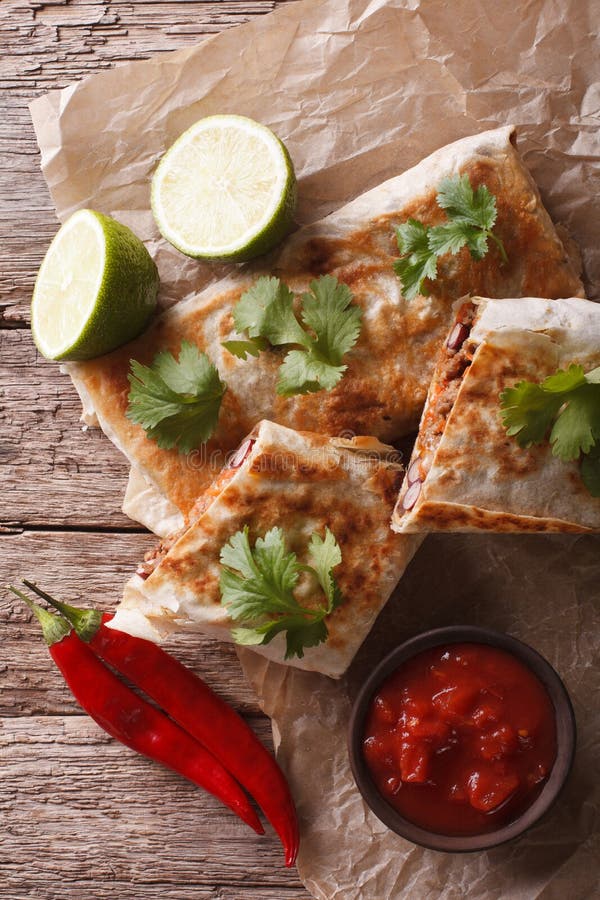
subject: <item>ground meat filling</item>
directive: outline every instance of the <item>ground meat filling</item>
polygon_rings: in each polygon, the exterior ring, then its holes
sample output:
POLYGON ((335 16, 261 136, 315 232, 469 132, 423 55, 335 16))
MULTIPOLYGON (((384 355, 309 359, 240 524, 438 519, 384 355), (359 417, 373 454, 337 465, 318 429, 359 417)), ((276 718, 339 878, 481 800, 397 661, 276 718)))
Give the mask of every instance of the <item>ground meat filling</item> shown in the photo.
POLYGON ((472 351, 464 343, 460 349, 449 356, 442 369, 443 388, 437 396, 432 418, 432 424, 435 423, 436 427, 431 436, 429 443, 437 446, 440 437, 443 432, 447 418, 454 404, 461 384, 462 378, 466 370, 471 365, 472 351))
POLYGON ((464 374, 470 365, 473 357, 474 348, 468 339, 475 316, 475 306, 470 303, 463 306, 459 312, 456 323, 444 348, 445 357, 439 365, 436 380, 436 389, 419 435, 419 442, 423 450, 432 456, 440 441, 450 412, 455 402, 464 374))
POLYGON ((416 454, 407 471, 407 479, 408 487, 403 499, 403 507, 405 511, 412 509, 419 497, 422 483, 426 478, 432 463, 435 451, 439 445, 449 414, 455 403, 464 374, 471 363, 475 349, 468 339, 476 314, 476 306, 469 301, 460 308, 454 326, 444 347, 429 399, 429 405, 420 430, 416 450, 416 454))
POLYGON ((149 577, 179 538, 188 530, 187 524, 185 527, 163 539, 156 547, 149 551, 144 556, 144 561, 137 566, 136 574, 144 580, 149 577))

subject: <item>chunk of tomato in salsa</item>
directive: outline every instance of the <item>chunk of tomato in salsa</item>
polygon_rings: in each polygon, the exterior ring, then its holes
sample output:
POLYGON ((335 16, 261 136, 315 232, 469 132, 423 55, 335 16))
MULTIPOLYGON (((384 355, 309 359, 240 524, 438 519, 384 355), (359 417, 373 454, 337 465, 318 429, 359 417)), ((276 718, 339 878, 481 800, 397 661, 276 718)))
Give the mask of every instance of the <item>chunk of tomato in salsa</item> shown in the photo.
POLYGON ((519 787, 519 778, 513 771, 503 775, 490 767, 481 766, 471 774, 468 780, 468 796, 470 804, 476 809, 486 813, 495 810, 507 801, 519 787))
POLYGON ((431 765, 431 758, 433 754, 433 749, 432 745, 425 741, 416 741, 402 741, 399 760, 401 781, 407 783, 425 783, 429 777, 431 765))

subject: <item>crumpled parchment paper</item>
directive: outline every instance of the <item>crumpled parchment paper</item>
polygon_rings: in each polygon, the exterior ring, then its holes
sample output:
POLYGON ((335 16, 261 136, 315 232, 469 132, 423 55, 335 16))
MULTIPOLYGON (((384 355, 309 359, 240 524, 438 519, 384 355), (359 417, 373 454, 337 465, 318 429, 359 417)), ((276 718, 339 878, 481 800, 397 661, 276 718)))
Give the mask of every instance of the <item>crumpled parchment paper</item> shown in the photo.
MULTIPOLYGON (((562 900, 600 897, 599 769, 600 539, 591 537, 449 535, 428 537, 345 679, 340 683, 266 662, 249 651, 239 652, 245 670, 272 720, 282 763, 290 777, 303 823, 299 872, 310 891, 321 900, 438 900, 562 900), (444 855, 420 849, 391 834, 365 807, 352 781, 344 743, 349 706, 364 673, 399 641, 425 628, 462 621, 501 628, 531 643, 551 661, 565 679, 575 705, 580 737, 574 772, 555 811, 516 844, 472 856, 444 855)), ((499 124, 516 123, 520 148, 554 220, 568 228, 582 250, 588 296, 600 300, 600 58, 597 41, 597 0, 537 0, 508 4, 492 0, 306 0, 206 40, 198 47, 122 66, 33 101, 31 111, 42 154, 42 166, 61 220, 84 205, 115 216, 138 232, 159 264, 162 304, 174 303, 224 274, 228 269, 187 260, 161 240, 149 210, 149 179, 160 155, 185 128, 204 115, 228 112, 247 114, 272 127, 288 145, 299 177, 298 223, 313 221, 452 140, 499 124)))
POLYGON ((307 888, 320 900, 439 900, 481 900, 563 900, 582 900, 600 897, 600 582, 599 539, 595 537, 457 535, 428 536, 341 683, 264 661, 248 650, 238 650, 246 674, 273 720, 275 739, 280 741, 279 758, 289 777, 301 820, 302 838, 298 867, 307 888), (401 641, 425 629, 458 623, 481 625, 508 632, 531 644, 551 661, 563 678, 574 705, 579 735, 575 767, 557 804, 541 822, 516 842, 480 854, 443 854, 419 848, 390 832, 367 808, 353 782, 346 749, 346 732, 352 700, 372 667, 401 641))
POLYGON ((222 275, 225 269, 188 260, 161 240, 149 210, 149 179, 159 158, 180 133, 202 116, 226 112, 246 114, 272 127, 288 146, 300 179, 299 223, 313 222, 374 185, 411 166, 437 148, 457 138, 501 124, 517 124, 520 147, 554 219, 567 226, 583 250, 590 297, 600 297, 600 207, 595 201, 600 174, 598 115, 600 107, 600 56, 597 43, 598 9, 596 0, 531 0, 509 4, 485 0, 310 0, 282 7, 273 14, 209 38, 196 47, 117 67, 35 100, 30 107, 42 155, 42 167, 61 221, 83 205, 114 215, 136 230, 157 260, 163 285, 162 300, 170 303, 222 275))

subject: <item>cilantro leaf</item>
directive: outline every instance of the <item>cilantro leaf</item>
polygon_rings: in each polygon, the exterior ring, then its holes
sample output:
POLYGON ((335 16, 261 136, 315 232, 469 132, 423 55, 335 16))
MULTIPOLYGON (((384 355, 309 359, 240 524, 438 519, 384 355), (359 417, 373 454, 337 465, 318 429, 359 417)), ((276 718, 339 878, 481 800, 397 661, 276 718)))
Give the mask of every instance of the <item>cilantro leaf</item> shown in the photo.
POLYGON ((222 549, 220 557, 222 566, 220 579, 221 601, 233 620, 241 624, 232 630, 233 639, 239 644, 252 645, 268 644, 279 633, 286 632, 286 659, 296 656, 303 657, 305 647, 315 646, 327 640, 328 632, 325 619, 343 599, 331 570, 342 562, 341 551, 332 533, 326 528, 325 539, 313 533, 309 546, 309 554, 314 566, 300 565, 295 553, 287 551, 284 533, 280 528, 273 528, 255 542, 254 548, 250 547, 249 530, 246 525, 243 530, 236 533, 222 549), (301 571, 310 572, 323 590, 327 604, 308 608, 299 604, 294 595, 301 571))
POLYGON ((341 604, 343 598, 338 586, 332 574, 332 570, 342 562, 341 550, 331 530, 327 529, 323 540, 316 532, 312 534, 309 544, 309 552, 314 571, 332 609, 341 604))
POLYGON ((393 265, 394 270, 401 280, 404 295, 406 299, 413 299, 419 294, 429 296, 429 290, 424 287, 424 280, 428 278, 434 281, 437 276, 437 257, 428 250, 412 253, 408 258, 396 260, 393 265))
POLYGON ((588 379, 584 373, 583 367, 579 365, 571 364, 567 370, 559 370, 555 373, 547 377, 542 383, 542 387, 544 391, 548 392, 565 394, 585 384, 588 379))
POLYGON ((595 369, 586 375, 582 366, 573 364, 566 370, 560 370, 549 376, 540 384, 524 381, 502 392, 500 398, 502 420, 508 434, 515 437, 522 448, 542 443, 548 435, 554 456, 565 461, 574 461, 583 456, 581 464, 581 476, 584 483, 593 496, 600 496, 600 369, 595 369))
POLYGON ((233 311, 236 330, 249 335, 250 341, 226 341, 222 346, 243 359, 248 355, 258 355, 257 351, 269 345, 302 347, 288 351, 281 366, 277 390, 282 397, 333 389, 348 368, 342 364, 343 357, 355 345, 360 332, 362 311, 352 304, 352 295, 348 287, 329 274, 310 282, 310 291, 301 295, 301 325, 294 312, 294 295, 278 278, 262 277, 243 295, 233 311))
MULTIPOLYGON (((223 566, 227 566, 238 570, 245 578, 249 579, 259 574, 258 569, 254 562, 248 538, 249 529, 246 525, 243 530, 235 533, 223 547, 220 554, 220 560, 223 566)), ((266 540, 269 536, 272 540, 277 540, 277 530, 275 529, 267 533, 266 540)))
POLYGON ((470 225, 462 221, 453 221, 437 226, 431 227, 428 233, 428 247, 437 257, 446 253, 455 254, 466 245, 470 238, 473 230, 470 225))
POLYGON ((222 549, 220 559, 224 568, 221 574, 221 587, 227 588, 229 611, 233 618, 256 617, 262 614, 265 595, 269 598, 272 605, 279 605, 278 612, 287 611, 287 605, 280 600, 297 585, 300 569, 294 554, 286 554, 283 532, 278 528, 273 528, 256 541, 254 552, 250 548, 247 525, 241 532, 237 532, 222 549), (242 578, 230 570, 237 570, 242 574, 242 578))
POLYGON ((500 396, 502 420, 509 436, 514 436, 521 447, 526 448, 543 442, 562 403, 560 396, 553 396, 545 392, 542 386, 531 382, 522 381, 512 388, 505 389, 500 396))
POLYGON ((406 258, 396 260, 393 265, 395 271, 401 281, 405 298, 411 300, 419 294, 428 296, 429 290, 423 286, 426 278, 433 280, 437 277, 437 258, 429 249, 427 251, 416 251, 406 258))
POLYGON ((310 293, 302 294, 302 311, 301 315, 304 325, 311 329, 315 336, 308 348, 313 356, 334 366, 339 366, 345 353, 352 349, 356 342, 360 333, 362 312, 359 307, 351 306, 352 294, 349 287, 330 275, 324 275, 310 283, 310 293))
POLYGON ((485 185, 480 185, 474 192, 468 175, 466 173, 461 176, 443 178, 439 186, 437 196, 437 202, 440 207, 445 210, 449 218, 467 223, 483 230, 491 230, 496 222, 497 212, 495 198, 485 185))
MULTIPOLYGON (((467 237, 466 245, 472 258, 476 261, 482 260, 488 252, 488 237, 494 239, 494 235, 490 232, 480 231, 476 231, 469 234, 467 237)), ((503 246, 501 243, 502 250, 503 252, 503 246)))
POLYGON ((231 628, 231 634, 235 643, 242 646, 254 646, 266 643, 264 631, 257 629, 239 627, 239 628, 231 628))
POLYGON ((416 219, 409 218, 407 222, 401 225, 396 228, 396 235, 398 246, 401 256, 405 256, 414 253, 419 253, 428 251, 429 247, 428 240, 428 228, 416 219))
POLYGON ((304 394, 333 389, 338 383, 347 367, 345 365, 335 366, 316 358, 309 352, 294 350, 286 354, 279 371, 279 379, 277 385, 277 393, 281 396, 291 396, 299 394, 304 394))
POLYGON ((234 355, 243 360, 246 360, 248 356, 259 357, 261 350, 266 349, 263 345, 262 339, 259 338, 246 341, 240 340, 234 340, 222 342, 222 346, 234 355))
POLYGON ((428 278, 434 281, 437 276, 437 261, 436 254, 432 252, 428 242, 428 230, 422 223, 410 218, 407 222, 397 227, 396 234, 399 250, 402 257, 393 263, 394 270, 401 280, 406 299, 412 299, 419 294, 428 295, 428 291, 424 286, 424 280, 428 278))
POLYGON ((171 449, 175 447, 182 453, 187 453, 208 440, 216 427, 222 399, 227 386, 220 379, 218 371, 206 355, 193 344, 184 341, 181 345, 178 362, 168 350, 157 354, 151 366, 146 366, 135 360, 130 361, 128 406, 126 414, 131 421, 142 426, 150 438, 155 441, 161 449, 171 449))
POLYGON ((584 484, 591 495, 600 498, 600 440, 583 459, 581 465, 581 477, 584 484))
POLYGON ((558 457, 565 461, 577 459, 581 453, 586 454, 591 450, 595 443, 596 434, 600 439, 600 389, 596 384, 585 384, 569 392, 564 408, 560 413, 555 422, 550 435, 553 455, 558 457))
POLYGON ((279 395, 287 396, 331 389, 338 383, 347 367, 341 364, 343 357, 355 344, 359 334, 362 313, 360 308, 351 306, 352 295, 348 287, 332 276, 326 275, 310 283, 311 293, 302 294, 302 319, 304 324, 311 329, 315 337, 309 335, 305 351, 293 350, 287 354, 281 367, 277 391, 279 395))
POLYGON ((419 294, 428 294, 424 284, 425 279, 435 280, 437 276, 437 258, 448 253, 455 255, 466 246, 473 259, 480 261, 488 252, 490 239, 495 243, 504 262, 507 258, 503 243, 492 230, 497 218, 496 200, 485 185, 481 185, 474 191, 467 173, 456 177, 442 179, 438 188, 437 203, 440 208, 445 210, 448 221, 437 226, 427 226, 416 220, 410 219, 395 230, 401 258, 394 262, 393 267, 401 282, 405 298, 410 300, 419 294))
POLYGON ((247 332, 251 338, 265 338, 274 346, 285 344, 304 344, 306 336, 294 314, 294 294, 278 278, 263 276, 258 279, 242 296, 234 309, 233 316, 236 329, 240 334, 247 332))
POLYGON ((516 437, 521 447, 542 443, 551 427, 550 441, 553 446, 553 454, 564 460, 576 459, 581 452, 587 453, 594 443, 594 430, 595 412, 600 426, 600 411, 596 407, 600 397, 593 384, 589 384, 581 366, 571 365, 568 370, 559 370, 539 384, 524 381, 504 391, 501 395, 502 418, 508 434, 516 437))
POLYGON ((599 367, 587 373, 585 376, 586 381, 593 384, 600 383, 600 367, 599 367))
POLYGON ((328 632, 326 624, 322 617, 308 624, 304 624, 299 620, 294 623, 294 627, 291 628, 288 623, 286 630, 286 658, 292 658, 294 655, 301 659, 304 655, 304 649, 308 647, 313 647, 325 642, 328 638, 328 632))

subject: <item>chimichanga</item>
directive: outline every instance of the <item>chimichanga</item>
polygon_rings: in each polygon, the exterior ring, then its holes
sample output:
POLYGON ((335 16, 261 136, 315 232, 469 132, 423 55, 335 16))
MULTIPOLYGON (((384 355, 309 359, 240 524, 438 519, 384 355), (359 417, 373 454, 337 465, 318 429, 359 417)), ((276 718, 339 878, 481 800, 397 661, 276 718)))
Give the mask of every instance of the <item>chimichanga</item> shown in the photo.
MULTIPOLYGON (((127 583, 122 601, 111 624, 120 629, 155 640, 173 630, 201 631, 230 641, 232 622, 220 599, 220 551, 235 533, 248 526, 252 543, 274 527, 282 528, 289 550, 296 552, 301 563, 306 561, 307 546, 313 532, 323 537, 328 527, 340 546, 342 558, 334 573, 344 601, 326 619, 329 636, 325 643, 305 649, 304 657, 287 660, 294 665, 338 678, 345 671, 421 542, 420 535, 400 536, 390 531, 389 522, 402 473, 394 450, 371 438, 338 439, 292 430, 265 420, 257 426, 211 486, 198 499, 187 527, 161 543, 127 583)), ((252 648, 283 663, 285 643, 280 633, 269 645, 252 648)), ((298 585, 305 607, 318 604, 318 586, 310 582, 298 585)))
POLYGON ((572 364, 581 365, 586 373, 600 366, 600 304, 576 298, 550 301, 536 298, 494 300, 475 298, 460 305, 448 338, 440 353, 412 457, 393 517, 393 529, 402 533, 422 531, 577 532, 600 531, 600 499, 591 495, 582 481, 578 461, 564 462, 553 455, 548 440, 523 450, 502 423, 500 393, 522 381, 538 382, 572 364))
POLYGON ((259 272, 249 267, 162 314, 140 338, 106 356, 67 367, 88 413, 96 416, 103 430, 161 495, 185 515, 225 462, 228 453, 235 448, 257 421, 267 418, 287 426, 330 435, 371 434, 384 441, 394 441, 417 427, 438 351, 450 321, 453 302, 466 293, 516 297, 538 292, 550 298, 583 293, 580 279, 543 205, 535 185, 513 145, 513 128, 506 127, 462 139, 436 152, 414 168, 374 188, 320 222, 297 231, 264 265, 265 272, 279 276, 295 292, 306 290, 312 278, 328 272, 350 287, 354 303, 362 308, 362 329, 355 347, 343 358, 348 370, 334 389, 289 397, 277 396, 276 385, 283 352, 275 348, 243 362, 224 349, 221 342, 236 337, 231 312, 244 291, 254 283, 259 272), (161 448, 126 416, 129 386, 127 378, 131 359, 147 364, 164 348, 176 353, 185 339, 207 352, 227 386, 216 431, 208 442, 187 455, 161 448), (440 259, 430 295, 406 300, 392 265, 398 254, 394 228, 412 216, 425 224, 439 224, 444 214, 435 201, 441 178, 466 172, 474 188, 485 184, 496 199, 497 219, 494 229, 504 245, 509 261, 503 262, 494 244, 482 260, 474 261, 467 250, 440 259))

